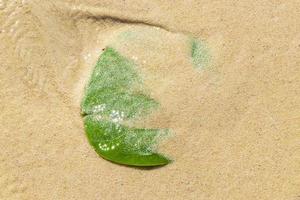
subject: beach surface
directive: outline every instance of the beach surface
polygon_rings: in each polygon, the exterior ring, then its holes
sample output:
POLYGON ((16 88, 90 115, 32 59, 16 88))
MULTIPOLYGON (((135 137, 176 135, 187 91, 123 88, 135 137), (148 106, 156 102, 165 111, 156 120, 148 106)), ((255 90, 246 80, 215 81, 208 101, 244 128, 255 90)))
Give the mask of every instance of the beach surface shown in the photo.
POLYGON ((202 0, 169 1, 157 0, 150 1, 142 0, 52 0, 0 0, 0 193, 0 200, 57 200, 132 200, 136 199, 187 200, 300 200, 300 22, 300 2, 296 0, 277 1, 225 0, 216 1, 202 0), (108 45, 135 63, 143 79, 145 91, 160 103, 160 107, 144 119, 133 122, 134 126, 171 129, 171 134, 159 145, 159 151, 172 158, 173 162, 167 166, 149 169, 128 167, 114 164, 99 157, 89 144, 85 134, 80 105, 86 83, 99 56, 108 45), (191 37, 201 41, 209 53, 208 62, 198 66, 193 63, 190 42, 191 37))

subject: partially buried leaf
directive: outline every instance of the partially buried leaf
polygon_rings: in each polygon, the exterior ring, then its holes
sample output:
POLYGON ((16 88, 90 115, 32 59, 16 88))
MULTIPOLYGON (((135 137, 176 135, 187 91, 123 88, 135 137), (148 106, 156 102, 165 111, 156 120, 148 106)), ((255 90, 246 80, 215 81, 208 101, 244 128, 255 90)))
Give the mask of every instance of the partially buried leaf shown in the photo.
POLYGON ((107 47, 100 57, 88 83, 85 90, 85 94, 81 106, 84 117, 85 130, 90 143, 99 155, 106 159, 116 163, 137 166, 155 166, 168 164, 170 160, 164 156, 155 152, 155 148, 161 135, 168 130, 150 129, 140 129, 132 127, 128 127, 122 124, 124 121, 137 118, 145 115, 158 106, 157 102, 142 92, 140 88, 142 82, 135 69, 134 64, 122 56, 115 50, 107 47))

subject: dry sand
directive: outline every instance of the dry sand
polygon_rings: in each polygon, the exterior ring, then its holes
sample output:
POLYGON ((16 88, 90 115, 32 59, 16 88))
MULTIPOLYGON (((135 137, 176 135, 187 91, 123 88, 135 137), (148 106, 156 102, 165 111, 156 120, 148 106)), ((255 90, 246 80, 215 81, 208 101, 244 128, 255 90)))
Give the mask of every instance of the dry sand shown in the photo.
POLYGON ((193 199, 198 200, 223 199, 296 200, 300 199, 300 48, 300 3, 296 0, 275 1, 227 0, 214 1, 202 0, 169 1, 157 0, 152 1, 140 0, 84 0, 58 0, 54 1, 38 0, 0 0, 0 108, 0 200, 27 199, 48 200, 57 199, 100 200, 165 199, 193 199), (176 161, 165 167, 149 170, 120 166, 101 159, 90 146, 85 136, 80 110, 80 101, 87 78, 101 51, 109 43, 127 56, 131 56, 139 65, 149 91, 161 104, 161 108, 140 125, 172 128, 174 135, 161 145, 160 149, 176 161), (210 50, 212 58, 209 66, 199 70, 193 68, 188 56, 188 47, 184 41, 186 36, 192 36, 205 41, 210 50), (117 35, 125 30, 133 30, 141 35, 141 42, 126 43, 117 35))

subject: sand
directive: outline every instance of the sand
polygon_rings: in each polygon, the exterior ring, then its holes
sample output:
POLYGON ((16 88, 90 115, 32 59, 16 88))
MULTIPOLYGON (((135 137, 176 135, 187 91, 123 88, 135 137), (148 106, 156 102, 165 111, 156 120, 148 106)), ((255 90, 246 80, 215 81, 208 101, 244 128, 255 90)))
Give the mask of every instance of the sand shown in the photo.
POLYGON ((231 1, 189 0, 185 1, 107 0, 80 0, 76 1, 64 0, 49 1, 43 0, 0 0, 0 110, 0 200, 49 199, 121 200, 144 199, 204 199, 238 199, 295 200, 300 199, 300 55, 300 4, 297 0, 277 1, 231 1), (80 106, 84 86, 99 55, 106 45, 112 45, 124 55, 136 61, 143 76, 148 92, 162 104, 159 110, 135 125, 170 128, 173 135, 161 144, 160 150, 174 159, 173 163, 164 167, 147 170, 117 165, 100 158, 89 145, 84 132, 80 106), (211 55, 210 63, 202 68, 194 68, 188 53, 187 37, 194 37, 206 43, 211 55), (120 37, 121 33, 128 30, 138 34, 139 42, 134 40, 128 43, 120 37))

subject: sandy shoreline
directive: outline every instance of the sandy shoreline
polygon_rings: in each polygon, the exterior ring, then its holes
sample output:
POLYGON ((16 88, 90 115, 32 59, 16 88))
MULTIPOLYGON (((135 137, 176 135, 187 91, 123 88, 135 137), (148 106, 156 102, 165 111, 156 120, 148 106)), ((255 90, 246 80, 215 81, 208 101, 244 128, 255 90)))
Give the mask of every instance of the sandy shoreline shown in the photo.
POLYGON ((121 1, 64 1, 58 0, 51 2, 34 0, 16 1, 0 0, 0 83, 1 87, 0 142, 0 199, 108 199, 247 199, 298 200, 300 193, 300 150, 299 145, 300 115, 300 74, 299 70, 300 26, 300 4, 296 1, 209 1, 139 1, 135 0, 121 1), (82 119, 80 115, 80 103, 84 87, 93 66, 103 48, 110 43, 127 57, 135 57, 150 93, 161 103, 161 109, 143 122, 141 126, 171 128, 175 134, 161 145, 161 150, 172 157, 176 161, 162 168, 145 170, 116 165, 101 159, 89 145, 84 132, 82 119), (194 69, 187 55, 189 50, 185 38, 192 36, 206 42, 212 56, 209 67, 199 70, 194 69), (126 43, 116 39, 123 30, 133 30, 141 35, 140 42, 126 43))

